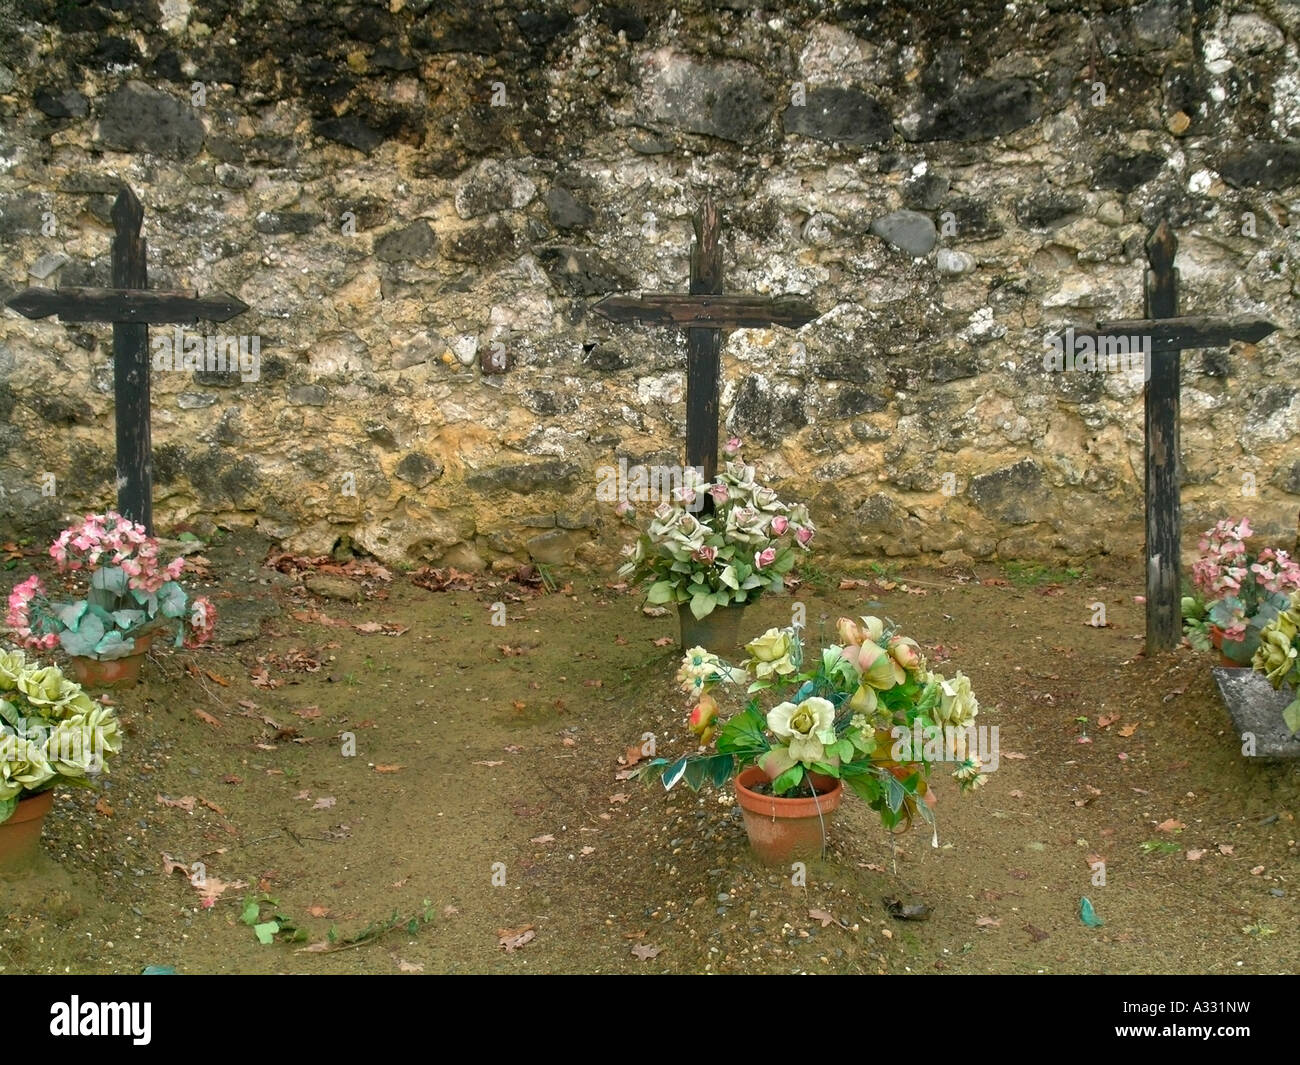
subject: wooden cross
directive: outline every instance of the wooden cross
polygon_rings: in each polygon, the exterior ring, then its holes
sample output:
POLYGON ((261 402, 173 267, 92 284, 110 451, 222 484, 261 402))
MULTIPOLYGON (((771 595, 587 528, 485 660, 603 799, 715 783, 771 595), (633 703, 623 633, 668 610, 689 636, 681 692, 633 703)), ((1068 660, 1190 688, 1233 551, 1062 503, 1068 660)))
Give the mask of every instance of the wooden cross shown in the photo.
POLYGON ((1149 235, 1145 246, 1149 267, 1144 273, 1145 318, 1097 323, 1096 328, 1070 331, 1073 338, 1141 338, 1149 341, 1151 356, 1144 393, 1145 415, 1146 641, 1147 654, 1175 647, 1181 638, 1181 594, 1179 568, 1181 530, 1180 499, 1181 471, 1179 422, 1181 350, 1228 346, 1234 339, 1256 343, 1276 330, 1275 324, 1256 316, 1214 317, 1179 317, 1178 272, 1173 266, 1178 242, 1166 221, 1161 221, 1149 235))
POLYGON ((614 322, 686 327, 688 335, 686 465, 701 469, 707 482, 715 478, 718 446, 718 392, 723 331, 781 325, 795 329, 819 316, 809 303, 792 296, 772 297, 722 294, 722 266, 719 213, 708 198, 693 216, 695 239, 691 249, 689 295, 670 293, 604 297, 592 309, 614 322))
POLYGON ((140 234, 144 209, 135 194, 124 184, 111 210, 115 231, 112 247, 112 288, 28 288, 7 299, 7 305, 31 320, 56 315, 65 322, 112 322, 114 366, 117 508, 122 515, 141 524, 152 534, 150 362, 148 355, 148 328, 150 324, 187 324, 200 319, 223 322, 249 309, 240 299, 224 294, 202 297, 186 291, 148 291, 146 242, 140 234))

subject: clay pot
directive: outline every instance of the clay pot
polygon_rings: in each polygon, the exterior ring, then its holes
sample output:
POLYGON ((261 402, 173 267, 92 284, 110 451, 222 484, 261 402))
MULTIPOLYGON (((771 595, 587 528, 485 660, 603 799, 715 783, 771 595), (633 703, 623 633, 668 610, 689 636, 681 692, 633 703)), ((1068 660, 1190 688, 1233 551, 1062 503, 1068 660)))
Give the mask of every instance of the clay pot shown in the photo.
POLYGON ((1243 668, 1243 663, 1236 662, 1223 653, 1222 648, 1225 634, 1224 630, 1211 623, 1208 627, 1209 638, 1212 645, 1219 653, 1220 665, 1231 668, 1243 668))
POLYGON ((736 798, 741 808, 752 848, 759 860, 768 865, 786 866, 795 858, 815 858, 820 856, 829 833, 831 817, 840 804, 844 788, 840 779, 818 777, 812 782, 818 796, 792 798, 761 794, 750 789, 756 785, 769 782, 767 775, 755 765, 740 772, 734 783, 736 798))
POLYGON ((740 634, 745 605, 717 607, 702 619, 695 619, 688 604, 679 604, 680 637, 681 649, 686 650, 698 646, 725 657, 743 645, 740 634))
POLYGON ((37 852, 44 821, 52 806, 54 795, 53 790, 48 790, 37 795, 20 800, 10 818, 0 824, 0 869, 8 870, 26 864, 37 852))
POLYGON ((74 680, 84 688, 93 689, 126 688, 133 687, 138 683, 142 664, 150 646, 159 634, 155 633, 136 637, 135 642, 137 650, 132 654, 118 659, 104 660, 80 656, 71 656, 69 670, 74 680))

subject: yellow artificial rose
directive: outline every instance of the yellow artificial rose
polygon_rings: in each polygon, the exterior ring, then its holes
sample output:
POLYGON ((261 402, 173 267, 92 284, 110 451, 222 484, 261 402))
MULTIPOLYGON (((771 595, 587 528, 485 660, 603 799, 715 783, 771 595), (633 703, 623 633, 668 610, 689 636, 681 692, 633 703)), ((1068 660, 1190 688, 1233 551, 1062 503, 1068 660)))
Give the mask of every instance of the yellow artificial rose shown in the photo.
POLYGON ((17 680, 17 687, 34 706, 43 707, 55 706, 59 701, 64 685, 63 675, 57 667, 49 666, 40 668, 29 668, 20 673, 17 680))
POLYGON ((757 680, 764 680, 774 676, 783 676, 792 674, 797 670, 790 654, 794 645, 788 631, 772 628, 746 645, 746 650, 750 652, 751 658, 748 664, 757 680))
POLYGON ((972 725, 979 710, 979 704, 973 694, 969 679, 959 671, 951 678, 942 678, 935 674, 930 675, 939 681, 939 702, 932 713, 937 724, 961 728, 972 725))
POLYGON ((19 650, 0 652, 0 692, 16 689, 18 678, 26 667, 26 657, 23 651, 19 650))

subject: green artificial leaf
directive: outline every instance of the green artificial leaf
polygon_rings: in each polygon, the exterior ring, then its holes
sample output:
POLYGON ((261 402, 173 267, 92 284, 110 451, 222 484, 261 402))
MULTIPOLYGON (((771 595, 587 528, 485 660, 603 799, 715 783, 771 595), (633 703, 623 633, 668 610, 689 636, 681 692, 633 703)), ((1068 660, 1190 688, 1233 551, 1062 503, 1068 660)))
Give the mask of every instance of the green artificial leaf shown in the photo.
POLYGON ((886 773, 884 777, 886 803, 890 811, 896 814, 902 809, 907 796, 907 792, 901 783, 891 774, 886 773))
POLYGON ((12 815, 17 806, 19 800, 19 796, 15 796, 5 799, 0 799, 0 823, 7 821, 12 815))
POLYGON ((682 778, 686 770, 688 758, 683 757, 666 769, 662 776, 662 782, 665 790, 669 790, 677 784, 682 778))
POLYGON ((790 571, 794 566, 796 559, 795 555, 792 549, 788 548, 778 555, 772 566, 776 573, 780 574, 784 574, 790 571))
POLYGON ((54 612, 64 626, 69 629, 76 630, 81 619, 89 605, 85 599, 57 607, 54 612))
POLYGON ((99 569, 93 573, 90 583, 92 588, 109 593, 114 596, 120 596, 126 593, 128 585, 128 578, 126 573, 120 566, 112 566, 99 569))
POLYGON ((694 791, 698 791, 703 784, 709 771, 708 759, 700 759, 689 759, 685 768, 684 774, 687 785, 694 791))
POLYGON ((841 777, 841 770, 840 765, 823 762, 814 762, 811 766, 812 771, 823 775, 830 776, 837 779, 841 777))
POLYGON ((1283 720, 1291 735, 1293 735, 1300 731, 1300 697, 1298 697, 1283 710, 1283 720))
POLYGON ((184 615, 188 600, 186 594, 179 584, 170 580, 160 588, 158 593, 159 601, 159 610, 164 616, 172 618, 179 618, 184 615))
POLYGON ((1148 840, 1140 844, 1140 849, 1145 853, 1155 853, 1167 854, 1179 852, 1182 848, 1178 843, 1168 840, 1148 840))
POLYGON ((1081 898, 1080 903, 1080 916, 1081 920, 1087 927, 1094 928, 1103 927, 1104 923, 1097 915, 1092 904, 1086 896, 1081 898))
POLYGON ((100 641, 105 635, 107 628, 101 619, 92 612, 87 612, 83 617, 75 633, 84 638, 92 647, 100 641))
POLYGON ((150 965, 143 969, 141 975, 176 975, 176 971, 174 966, 164 966, 150 965))
POLYGON ((120 629, 128 631, 142 623, 146 617, 145 611, 137 609, 114 610, 111 615, 114 622, 120 629))
POLYGON ((716 748, 721 753, 746 755, 767 750, 769 746, 762 725, 756 724, 752 716, 745 711, 730 718, 718 734, 716 748))
POLYGON ((260 905, 254 898, 246 898, 241 912, 240 919, 243 923, 251 927, 257 923, 260 913, 260 905))
POLYGON ((736 574, 734 566, 728 565, 723 568, 719 574, 719 579, 721 583, 734 590, 738 590, 740 586, 736 574))
POLYGON ((783 795, 799 784, 804 776, 805 770, 803 764, 796 764, 789 769, 779 775, 772 783, 773 792, 778 795, 783 795))
POLYGON ((94 651, 95 657, 103 661, 108 661, 123 658, 135 653, 135 640, 130 637, 125 637, 115 630, 107 633, 95 646, 94 651))
POLYGON ((0 697, 0 719, 7 723, 12 727, 16 729, 21 727, 22 718, 18 711, 17 707, 12 703, 0 697))
POLYGON ((694 595, 690 601, 690 609, 692 614, 697 620, 701 619, 711 613, 716 605, 711 597, 707 595, 694 595))
POLYGON ((62 648, 68 655, 76 657, 94 657, 94 643, 81 633, 70 630, 66 630, 59 634, 59 641, 62 648))
POLYGON ((735 772, 735 758, 729 755, 717 755, 710 759, 712 774, 712 783, 719 788, 725 785, 735 772))
POLYGON ((259 942, 264 945, 272 943, 274 935, 280 930, 280 924, 273 920, 254 925, 253 930, 259 942))
POLYGON ((855 754, 855 748, 853 742, 849 739, 845 738, 841 738, 828 750, 833 753, 843 762, 848 762, 852 760, 855 754))

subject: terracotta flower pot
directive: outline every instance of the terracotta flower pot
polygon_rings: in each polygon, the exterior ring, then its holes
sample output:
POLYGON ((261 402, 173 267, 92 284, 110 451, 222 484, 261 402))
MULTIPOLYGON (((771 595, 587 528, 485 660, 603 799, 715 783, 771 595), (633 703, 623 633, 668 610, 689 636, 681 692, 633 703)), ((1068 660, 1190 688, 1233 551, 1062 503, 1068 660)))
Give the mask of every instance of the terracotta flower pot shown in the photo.
POLYGON ((1224 630, 1211 623, 1208 627, 1209 638, 1212 645, 1219 654, 1220 664, 1230 668, 1242 668, 1244 664, 1233 660, 1223 653, 1222 647, 1225 636, 1224 630))
POLYGON ((745 605, 717 607, 702 619, 695 619, 688 604, 679 604, 679 613, 681 649, 686 650, 698 646, 724 657, 742 646, 740 634, 745 605))
POLYGON ((155 633, 136 637, 137 652, 117 659, 103 660, 80 656, 71 656, 69 672, 82 687, 91 689, 124 688, 133 687, 138 683, 142 664, 150 646, 159 634, 155 633))
POLYGON ((7 870, 24 865, 36 854, 45 818, 52 807, 54 795, 51 789, 37 795, 20 800, 10 818, 0 824, 0 869, 7 870))
POLYGON ((820 856, 829 834, 831 817, 840 804, 843 794, 842 782, 833 778, 820 778, 813 786, 820 793, 815 797, 788 798, 761 794, 750 789, 756 785, 769 782, 767 776, 758 766, 751 766, 740 773, 735 780, 735 794, 741 808, 752 848, 759 860, 768 865, 785 866, 796 858, 814 858, 820 856), (822 788, 828 779, 833 786, 823 792, 822 788))

